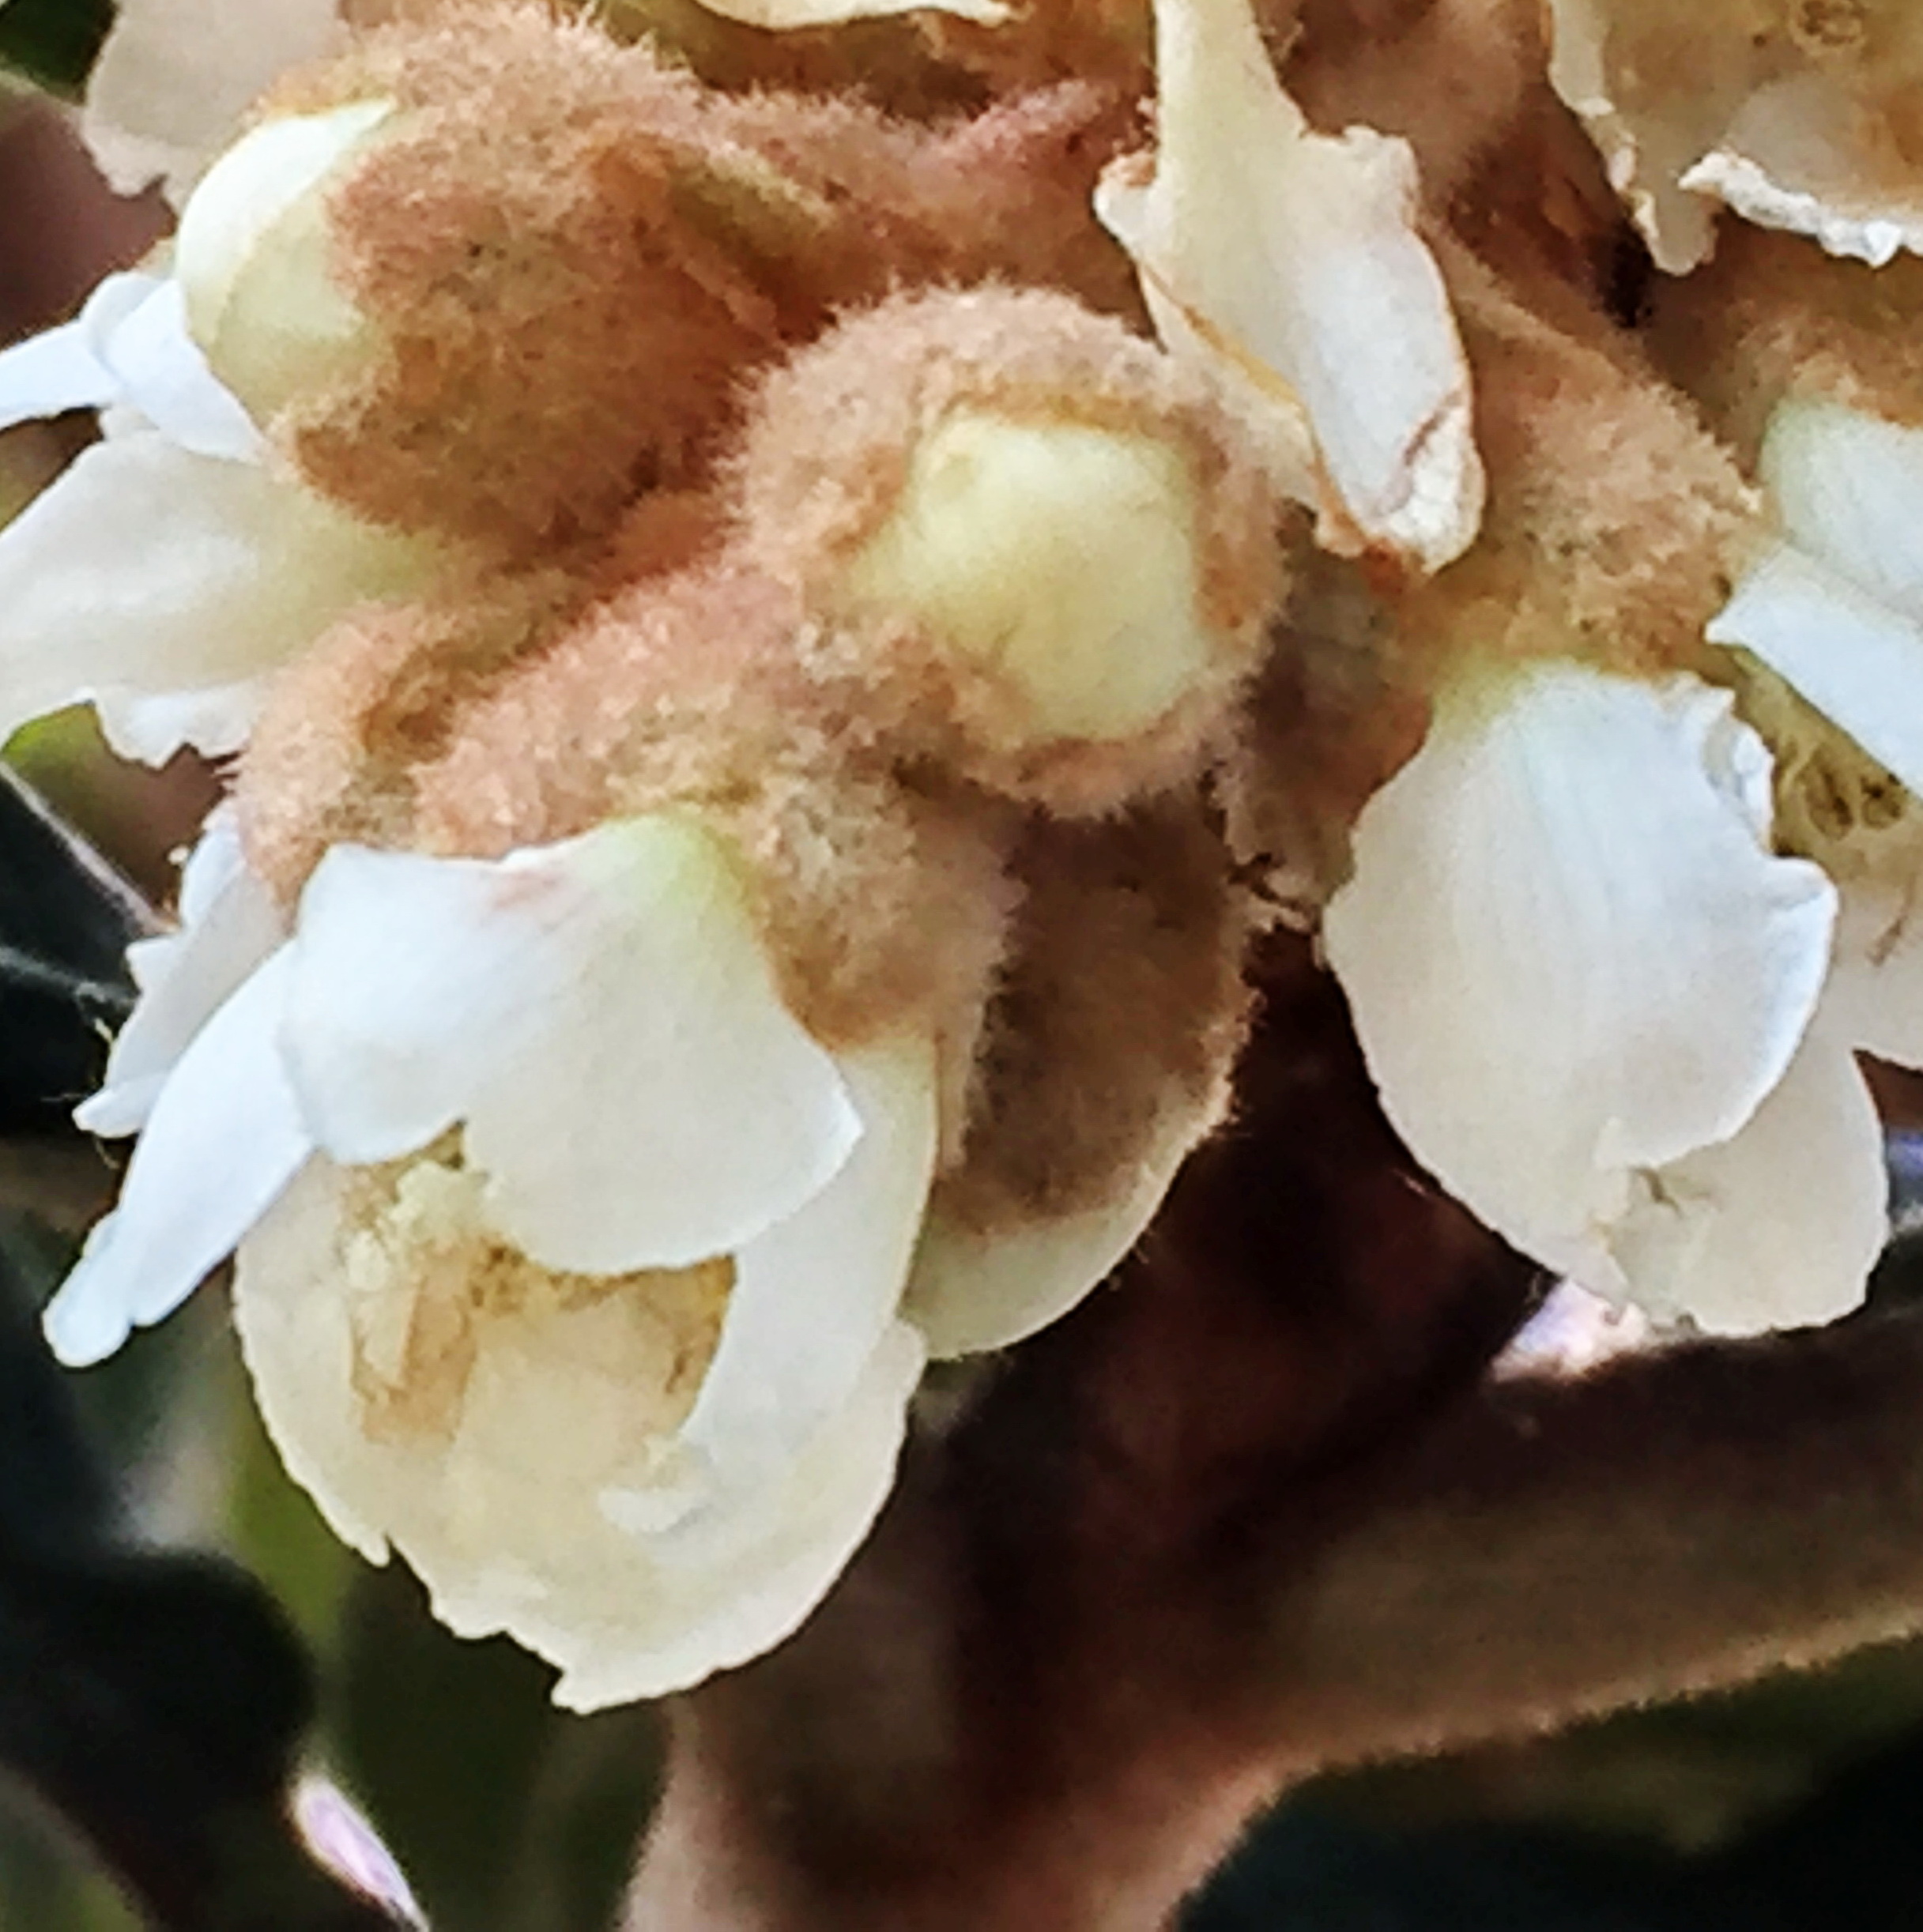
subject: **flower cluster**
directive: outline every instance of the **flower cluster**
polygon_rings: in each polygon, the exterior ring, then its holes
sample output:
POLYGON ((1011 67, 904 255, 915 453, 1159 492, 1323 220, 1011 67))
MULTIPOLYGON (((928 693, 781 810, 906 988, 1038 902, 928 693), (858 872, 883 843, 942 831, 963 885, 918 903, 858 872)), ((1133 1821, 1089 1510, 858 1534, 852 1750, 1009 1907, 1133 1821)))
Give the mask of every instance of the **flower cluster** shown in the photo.
POLYGON ((924 1361, 1016 1343, 1108 1275, 1230 1103, 1250 941, 1281 907, 1318 928, 1389 1116, 1422 1165, 1521 1250, 1606 1297, 1718 1330, 1825 1320, 1855 1302, 1885 1228, 1879 1128, 1855 1052, 1923 1064, 1923 980, 1910 910, 1923 876, 1923 394, 1906 345, 1923 292, 1906 120, 1901 9, 1740 0, 1691 12, 1527 0, 1065 0, 1031 9, 756 0, 691 14, 447 3, 375 28, 309 4, 266 9, 209 96, 248 121, 214 130, 168 89, 159 2, 126 6, 89 102, 92 137, 124 180, 165 171, 182 213, 162 259, 104 282, 74 322, 0 354, 0 424, 94 409, 102 434, 0 537, 0 725, 85 699, 126 755, 234 755, 230 791, 184 868, 179 930, 135 949, 141 997, 81 1124, 138 1139, 121 1196, 47 1314, 64 1360, 99 1360, 235 1255, 234 1314, 265 1418, 288 1468, 358 1549, 404 1553, 456 1630, 510 1633, 561 1666, 560 1697, 586 1707, 684 1685, 780 1641, 821 1598, 881 1506, 924 1361))

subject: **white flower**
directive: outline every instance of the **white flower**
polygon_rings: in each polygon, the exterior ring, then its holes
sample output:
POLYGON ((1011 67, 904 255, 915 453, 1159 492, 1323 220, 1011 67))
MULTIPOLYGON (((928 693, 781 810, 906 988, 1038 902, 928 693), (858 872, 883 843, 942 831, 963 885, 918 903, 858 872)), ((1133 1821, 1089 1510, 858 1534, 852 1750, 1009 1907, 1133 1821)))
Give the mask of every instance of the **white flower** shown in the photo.
POLYGON ((1819 5, 1648 6, 1638 0, 1551 0, 1552 81, 1563 100, 1582 118, 1661 268, 1680 274, 1709 256, 1718 203, 1758 224, 1812 236, 1828 251, 1883 266, 1900 249, 1923 251, 1923 180, 1910 135, 1923 100, 1915 78, 1921 39, 1905 6, 1871 7, 1856 0, 1819 5))
POLYGON ((1785 538, 1740 580, 1729 603, 1707 628, 1710 639, 1746 650, 1898 784, 1873 785, 1866 813, 1838 782, 1833 746, 1804 746, 1821 795, 1804 834, 1836 877, 1842 894, 1836 970, 1827 1006, 1852 1045, 1906 1065, 1923 1066, 1923 933, 1914 915, 1923 894, 1923 432, 1838 405, 1793 399, 1774 412, 1763 442, 1760 471, 1785 538))
POLYGON ((1154 157, 1129 156, 1106 171, 1095 198, 1098 216, 1135 260, 1146 302, 1166 347, 1211 374, 1264 440, 1276 486, 1320 510, 1319 540, 1345 554, 1382 548, 1434 571, 1466 549, 1480 524, 1485 478, 1472 435, 1469 375, 1440 272, 1416 229, 1418 196, 1414 159, 1405 141, 1358 126, 1337 137, 1315 134, 1277 81, 1247 0, 1157 0, 1158 142, 1154 157))
POLYGON ((236 1317, 265 1417, 285 1459, 343 1536, 376 1561, 398 1546, 426 1580, 441 1617, 464 1635, 505 1630, 561 1666, 560 1700, 583 1708, 665 1691, 754 1655, 787 1635, 834 1580, 886 1495, 923 1344, 897 1312, 936 1158, 937 1075, 932 1041, 903 1034, 831 1055, 788 1012, 729 852, 692 819, 668 815, 612 823, 579 838, 484 862, 337 846, 315 871, 286 939, 262 931, 262 897, 217 825, 188 881, 193 925, 145 955, 142 1004, 87 1115, 100 1128, 142 1128, 118 1210, 100 1225, 46 1318, 57 1352, 77 1364, 111 1353, 133 1325, 162 1319, 236 1245, 236 1317))
POLYGON ((319 176, 313 149, 339 156, 370 130, 369 103, 342 114, 257 130, 207 180, 206 203, 189 206, 176 276, 111 275, 74 321, 0 352, 0 427, 80 409, 102 409, 104 439, 88 449, 0 534, 0 740, 30 718, 77 701, 94 702, 109 741, 124 755, 161 763, 183 744, 217 755, 244 743, 270 674, 354 604, 415 589, 438 565, 438 552, 417 538, 375 529, 303 485, 267 448, 246 406, 212 373, 189 318, 196 308, 211 321, 202 335, 250 372, 263 362, 281 375, 302 351, 322 354, 341 337, 338 319, 288 266, 315 198, 290 192, 290 179, 310 191, 319 176), (305 180, 286 164, 287 127, 311 130, 326 121, 322 141, 309 140, 305 180), (276 330, 271 318, 292 311, 301 321, 276 330), (266 211, 250 226, 236 203, 266 211))
POLYGON ((1837 891, 1817 864, 1772 853, 1771 758, 1758 733, 1732 717, 1733 695, 1682 676, 1658 685, 1555 662, 1444 695, 1423 748, 1366 807, 1356 827, 1354 876, 1329 906, 1324 936, 1387 1113, 1418 1158, 1484 1219, 1523 1251, 1590 1289, 1714 1331, 1740 1331, 1825 1320, 1855 1305, 1886 1228, 1880 1128, 1845 1031, 1823 1003, 1837 914, 1837 891))

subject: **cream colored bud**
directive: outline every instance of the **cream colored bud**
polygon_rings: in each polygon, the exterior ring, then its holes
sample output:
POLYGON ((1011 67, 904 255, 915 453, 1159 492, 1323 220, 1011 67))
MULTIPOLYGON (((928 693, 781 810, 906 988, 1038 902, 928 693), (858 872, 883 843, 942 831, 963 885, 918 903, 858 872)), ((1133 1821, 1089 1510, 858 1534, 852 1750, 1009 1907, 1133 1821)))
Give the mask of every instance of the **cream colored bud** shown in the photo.
POLYGON ((1018 421, 958 407, 918 444, 895 510, 851 560, 843 585, 856 603, 909 614, 947 650, 1006 680, 1012 691, 1010 743, 1061 738, 1112 742, 1152 729, 1212 671, 1224 646, 1201 614, 1197 482, 1179 450, 1156 437, 1064 422, 1018 421))
POLYGON ((369 325, 331 278, 326 189, 395 111, 391 100, 365 99, 323 113, 273 119, 251 131, 220 158, 195 190, 183 211, 176 239, 174 270, 183 291, 190 329, 217 375, 261 422, 367 353, 369 325))

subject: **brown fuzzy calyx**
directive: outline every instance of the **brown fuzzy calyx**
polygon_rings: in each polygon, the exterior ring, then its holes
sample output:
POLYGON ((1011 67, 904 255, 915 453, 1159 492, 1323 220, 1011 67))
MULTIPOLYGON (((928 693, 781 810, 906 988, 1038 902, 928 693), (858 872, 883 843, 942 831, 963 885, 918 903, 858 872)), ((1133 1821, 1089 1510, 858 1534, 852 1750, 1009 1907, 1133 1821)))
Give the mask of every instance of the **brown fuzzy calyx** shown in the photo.
POLYGON ((986 1235, 1099 1207, 1132 1179, 1149 1154, 1171 1107, 1205 1121, 1224 1113, 1251 1004, 1242 971, 1253 921, 1250 902, 1234 882, 1232 862, 1199 798, 1191 793, 1101 824, 1075 825, 1035 817, 1012 863, 1025 889, 999 992, 986 1015, 962 1159, 938 1181, 933 1211, 953 1225, 986 1235))
POLYGON ((379 522, 477 539, 519 561, 598 536, 643 491, 700 486, 737 418, 741 375, 820 331, 835 310, 906 284, 993 275, 1068 277, 1106 305, 1133 305, 1127 267, 1093 221, 1088 194, 1127 120, 1118 97, 1084 84, 993 105, 975 119, 932 129, 896 120, 853 98, 719 94, 666 64, 646 43, 622 47, 596 28, 507 0, 451 10, 364 36, 343 60, 282 84, 265 113, 310 114, 364 99, 395 104, 379 134, 326 186, 331 281, 366 322, 366 348, 279 412, 274 427, 312 484, 379 522))
POLYGON ((1725 449, 1692 412, 1598 316, 1584 335, 1564 325, 1580 318, 1573 309, 1552 323, 1517 300, 1477 265, 1456 254, 1446 258, 1476 388, 1478 440, 1490 489, 1480 540, 1460 562, 1402 598, 1398 617, 1409 650, 1445 673, 1456 654, 1577 656, 1603 668, 1644 673, 1700 668, 1706 659, 1702 629, 1729 597, 1736 574, 1767 537, 1757 498, 1725 449))
POLYGON ((1923 426, 1923 360, 1917 353, 1915 318, 1923 308, 1923 259, 1902 253, 1880 269, 1827 255, 1805 239, 1733 221, 1725 224, 1713 261, 1687 277, 1665 280, 1654 292, 1649 333, 1653 352, 1669 377, 1693 395, 1718 431, 1752 463, 1776 405, 1792 397, 1832 401, 1911 426, 1923 426))

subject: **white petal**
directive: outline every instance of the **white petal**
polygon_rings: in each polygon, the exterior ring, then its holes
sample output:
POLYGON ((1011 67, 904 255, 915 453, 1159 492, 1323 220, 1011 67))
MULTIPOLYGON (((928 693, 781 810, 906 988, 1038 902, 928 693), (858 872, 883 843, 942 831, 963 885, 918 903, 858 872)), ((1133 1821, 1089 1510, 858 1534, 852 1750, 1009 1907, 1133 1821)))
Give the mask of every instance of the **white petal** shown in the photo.
POLYGON ((1743 646, 1915 792, 1923 789, 1923 624, 1793 545, 1782 544, 1769 553, 1740 580, 1730 601, 1705 629, 1711 642, 1743 646))
POLYGON ((319 866, 302 899, 289 1050, 322 1146, 349 1164, 386 1159, 420 1147, 460 1120, 469 1162, 488 1175, 494 1225, 517 1246, 549 1267, 594 1272, 684 1265, 733 1251, 789 1215, 820 1189, 846 1160, 861 1130, 839 1073, 783 1004, 731 857, 693 821, 666 815, 611 823, 581 838, 485 862, 336 846, 319 866))
POLYGON ((89 85, 83 130, 93 156, 117 192, 134 194, 160 177, 177 206, 192 179, 228 141, 241 114, 285 69, 334 52, 344 40, 335 0, 254 0, 238 9, 221 0, 123 0, 89 85))
POLYGON ((46 1331, 56 1355, 71 1365, 84 1365, 113 1353, 133 1327, 153 1324, 175 1309, 269 1207, 313 1152, 277 1047, 290 960, 285 949, 258 970, 198 1031, 158 1097, 128 1169, 118 1207, 96 1226, 79 1262, 45 1312, 46 1331))
POLYGON ((900 1302, 933 1172, 938 1141, 938 1079, 933 1041, 911 1038, 889 1041, 841 1056, 839 1064, 860 1119, 862 1137, 843 1168, 815 1198, 735 1253, 736 1278, 718 1346, 681 1438, 720 1471, 772 1471, 786 1463, 846 1403, 900 1302))
POLYGON ((429 1587, 437 1614, 463 1636, 505 1632, 563 1668, 556 1700, 579 1710, 667 1693, 762 1652, 790 1633, 824 1595, 865 1533, 891 1485, 908 1398, 922 1362, 914 1332, 898 1324, 883 1336, 844 1407, 777 1481, 704 1493, 672 1533, 650 1535, 621 1524, 655 1484, 657 1450, 643 1431, 623 1433, 620 1418, 634 1404, 609 1305, 562 1318, 503 1354, 477 1415, 452 1444, 374 1442, 364 1432, 353 1377, 353 1341, 340 1276, 341 1171, 316 1162, 242 1248, 236 1283, 235 1316, 265 1419, 291 1474, 310 1491, 336 1530, 376 1561, 397 1546, 429 1587), (594 1373, 595 1347, 608 1359, 605 1385, 594 1373))
POLYGON ((136 410, 171 442, 195 454, 241 461, 260 461, 266 457, 266 443, 243 406, 214 377, 187 330, 181 286, 173 278, 109 277, 81 318, 92 330, 100 359, 116 379, 116 400, 136 410), (96 314, 96 306, 115 281, 151 284, 132 306, 96 314))
POLYGON ((1366 807, 1356 828, 1354 876, 1329 906, 1323 937, 1388 1115, 1420 1161, 1481 1217, 1525 1251, 1595 1288, 1611 1285, 1602 1237, 1625 1207, 1635 1170, 1662 1166, 1736 1133, 1782 1076, 1813 1011, 1828 962, 1836 894, 1814 864, 1769 856, 1768 757, 1755 733, 1731 720, 1729 696, 1680 677, 1660 687, 1563 665, 1530 671, 1496 688, 1446 697, 1421 752, 1366 807))
POLYGON ((183 746, 190 746, 207 759, 221 759, 243 749, 266 701, 272 673, 189 691, 149 693, 103 685, 90 692, 104 741, 118 757, 156 767, 164 765, 183 746))
POLYGON ((1891 866, 1884 875, 1851 879, 1842 884, 1834 961, 1823 1004, 1825 1017, 1833 1033, 1849 1045, 1906 1067, 1923 1067, 1923 879, 1914 841, 1898 849, 1906 864, 1891 866))
POLYGON ((1158 147, 1151 180, 1127 161, 1106 173, 1095 199, 1098 217, 1133 257, 1165 345, 1224 380, 1254 426, 1268 428, 1279 484, 1293 488, 1298 416, 1305 414, 1322 465, 1322 541, 1346 552, 1386 546, 1435 570, 1468 547, 1480 521, 1484 477, 1473 439, 1469 372, 1441 273, 1415 228, 1418 199, 1415 164, 1407 143, 1359 127, 1335 138, 1314 134, 1276 80, 1246 0, 1157 0, 1158 147))
POLYGON ((110 1137, 135 1133, 143 1126, 165 1081, 202 1026, 285 939, 284 923, 270 890, 246 865, 232 812, 217 810, 183 870, 180 930, 131 945, 127 955, 141 996, 115 1041, 101 1089, 75 1109, 75 1122, 86 1131, 110 1137))
POLYGON ((903 1312, 923 1333, 932 1358, 948 1358, 1010 1346, 1061 1317, 1120 1265, 1152 1221, 1184 1161, 1220 1118, 1220 1098, 1212 1094, 1201 1103, 1182 1095, 1171 1101, 1136 1171, 1106 1203, 1078 1213, 982 1235, 932 1215, 924 1231, 903 1312))
MULTIPOLYGON (((363 525, 266 469, 190 454, 153 431, 136 431, 88 448, 59 479, 0 533, 0 739, 30 718, 99 692, 121 699, 239 684, 280 666, 353 604, 402 591, 420 580, 428 563, 419 545, 363 525)), ((224 724, 232 717, 231 698, 217 715, 224 724)))
POLYGON ((1923 623, 1923 431, 1838 405, 1793 401, 1778 407, 1770 417, 1759 459, 1761 478, 1793 543, 1883 602, 1923 623))
POLYGON ((77 319, 0 350, 0 430, 77 409, 99 408, 116 399, 119 383, 96 356, 83 323, 77 319))
POLYGON ((1636 1302, 1657 1317, 1684 1315, 1709 1333, 1749 1334, 1827 1322, 1861 1304, 1867 1278, 1888 1233, 1881 1129, 1872 1099, 1846 1047, 1827 1024, 1825 1009, 1782 1081, 1737 1135, 1665 1167, 1637 1191, 1635 1207, 1611 1243, 1636 1302))

